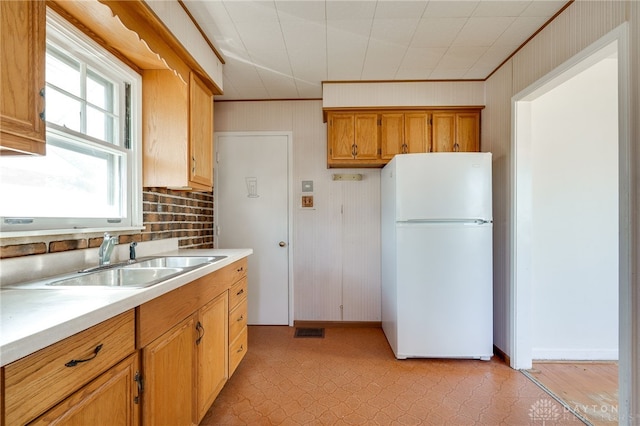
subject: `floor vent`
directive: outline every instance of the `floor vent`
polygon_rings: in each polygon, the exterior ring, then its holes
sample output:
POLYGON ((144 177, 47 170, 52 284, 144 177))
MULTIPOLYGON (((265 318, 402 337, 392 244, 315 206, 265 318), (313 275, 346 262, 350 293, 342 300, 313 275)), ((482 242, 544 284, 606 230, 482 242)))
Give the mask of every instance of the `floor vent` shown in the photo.
POLYGON ((299 338, 307 337, 311 337, 324 338, 324 328, 296 328, 295 331, 294 337, 299 338))

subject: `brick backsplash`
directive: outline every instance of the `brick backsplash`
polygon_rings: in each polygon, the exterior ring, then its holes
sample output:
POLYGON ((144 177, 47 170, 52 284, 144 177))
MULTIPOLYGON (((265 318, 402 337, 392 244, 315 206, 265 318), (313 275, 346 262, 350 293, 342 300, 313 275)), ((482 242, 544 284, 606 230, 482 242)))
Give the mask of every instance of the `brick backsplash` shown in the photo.
MULTIPOLYGON (((162 188, 143 188, 143 217, 144 229, 140 232, 128 234, 118 234, 118 244, 127 244, 134 241, 138 242, 174 238, 178 238, 179 248, 213 248, 213 210, 214 204, 212 192, 199 192, 179 191, 162 188)), ((0 246, 0 258, 7 258, 99 247, 102 242, 102 237, 79 238, 75 235, 73 239, 47 239, 41 242, 33 240, 23 244, 10 244, 0 246)))

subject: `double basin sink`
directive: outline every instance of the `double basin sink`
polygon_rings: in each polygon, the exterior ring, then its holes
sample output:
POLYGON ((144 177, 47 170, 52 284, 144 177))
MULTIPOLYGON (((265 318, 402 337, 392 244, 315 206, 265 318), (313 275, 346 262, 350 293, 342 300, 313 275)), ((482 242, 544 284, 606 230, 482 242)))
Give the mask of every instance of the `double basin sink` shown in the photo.
POLYGON ((195 269, 223 260, 226 256, 158 256, 156 257, 142 258, 138 260, 97 267, 80 271, 76 273, 16 285, 11 288, 28 289, 56 289, 86 287, 130 288, 142 288, 149 287, 195 269))

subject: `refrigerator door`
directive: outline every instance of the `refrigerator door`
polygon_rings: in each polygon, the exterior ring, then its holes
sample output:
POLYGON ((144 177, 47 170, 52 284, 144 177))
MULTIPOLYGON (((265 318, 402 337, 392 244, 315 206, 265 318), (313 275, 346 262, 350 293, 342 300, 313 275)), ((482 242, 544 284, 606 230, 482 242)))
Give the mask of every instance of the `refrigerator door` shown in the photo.
POLYGON ((394 163, 396 187, 395 206, 396 221, 426 220, 439 220, 480 219, 492 222, 492 188, 491 153, 428 153, 426 154, 409 154, 394 156, 394 163))
POLYGON ((492 264, 492 225, 422 223, 418 224, 399 224, 396 229, 397 247, 397 310, 396 347, 392 346, 397 358, 426 357, 489 359, 493 353, 492 264))

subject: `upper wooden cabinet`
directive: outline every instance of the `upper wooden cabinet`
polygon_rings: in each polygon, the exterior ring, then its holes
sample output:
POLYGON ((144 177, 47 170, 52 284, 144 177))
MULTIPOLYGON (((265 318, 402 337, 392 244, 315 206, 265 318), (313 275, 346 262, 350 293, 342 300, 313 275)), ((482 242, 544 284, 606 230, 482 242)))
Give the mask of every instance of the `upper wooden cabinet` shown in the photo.
POLYGON ((44 0, 35 1, 0 1, 0 50, 2 57, 0 64, 0 136, 0 154, 33 154, 44 155, 46 150, 45 133, 46 127, 44 119, 45 51, 46 47, 45 32, 46 13, 44 0))
POLYGON ((328 167, 382 167, 395 155, 408 153, 435 152, 471 152, 480 150, 480 108, 466 109, 446 110, 406 110, 326 111, 327 123, 328 167))
POLYGON ((189 126, 189 141, 190 163, 189 181, 191 186, 202 185, 210 190, 213 185, 213 122, 214 100, 212 91, 192 72, 190 78, 189 126))
POLYGON ((213 184, 213 92, 192 72, 189 81, 185 82, 170 70, 145 70, 143 74, 143 142, 144 149, 143 176, 143 186, 148 187, 167 187, 179 189, 211 191, 213 184))
POLYGON ((429 124, 430 114, 425 112, 413 112, 409 113, 395 112, 381 113, 381 148, 382 160, 391 160, 395 154, 429 152, 430 140, 429 124))
POLYGON ((365 112, 330 112, 327 117, 328 127, 328 167, 376 167, 382 164, 380 156, 378 121, 378 114, 365 112))
POLYGON ((433 127, 433 152, 477 152, 480 148, 480 111, 447 111, 441 112, 440 111, 432 113, 433 127))

